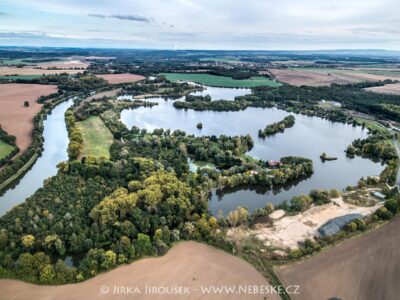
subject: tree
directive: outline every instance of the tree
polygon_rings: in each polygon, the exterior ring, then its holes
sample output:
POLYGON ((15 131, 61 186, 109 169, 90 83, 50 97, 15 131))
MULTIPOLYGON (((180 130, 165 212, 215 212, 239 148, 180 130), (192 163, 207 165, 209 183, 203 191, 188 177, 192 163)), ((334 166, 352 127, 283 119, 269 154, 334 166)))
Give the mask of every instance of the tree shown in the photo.
POLYGON ((142 256, 149 255, 152 253, 152 245, 150 239, 151 238, 147 235, 142 233, 139 233, 135 242, 135 249, 138 256, 142 256))
POLYGON ((51 264, 47 264, 40 272, 40 279, 39 277, 40 283, 46 284, 49 284, 54 283, 55 275, 54 269, 52 265, 51 264))
POLYGON ((399 211, 399 206, 398 202, 394 199, 390 199, 385 202, 384 207, 388 209, 393 215, 397 214, 399 211))
POLYGON ((115 267, 116 263, 116 259, 117 257, 115 253, 111 250, 107 250, 102 256, 102 260, 103 260, 101 264, 102 269, 107 270, 112 268, 115 267))
POLYGON ((24 247, 28 249, 29 249, 33 248, 35 241, 35 237, 32 235, 25 235, 21 237, 21 241, 24 247))

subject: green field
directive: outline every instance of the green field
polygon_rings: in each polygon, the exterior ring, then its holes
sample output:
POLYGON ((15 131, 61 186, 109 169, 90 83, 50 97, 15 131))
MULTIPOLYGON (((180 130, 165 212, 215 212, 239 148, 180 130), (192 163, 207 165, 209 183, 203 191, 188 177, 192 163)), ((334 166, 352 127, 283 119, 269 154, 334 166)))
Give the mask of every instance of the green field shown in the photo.
POLYGON ((108 159, 110 155, 109 152, 110 147, 113 141, 113 136, 109 130, 104 124, 100 117, 92 116, 85 120, 77 123, 79 129, 81 130, 83 138, 83 155, 85 156, 104 157, 108 159))
POLYGON ((0 65, 26 65, 30 63, 22 61, 23 60, 28 60, 28 58, 25 59, 0 59, 0 65))
POLYGON ((26 80, 30 80, 35 79, 43 76, 41 75, 13 75, 9 76, 0 76, 0 79, 4 79, 15 80, 19 79, 26 80))
POLYGON ((209 86, 224 87, 232 87, 247 88, 259 86, 265 86, 276 87, 281 86, 281 83, 271 80, 265 77, 257 76, 259 77, 251 77, 250 79, 242 80, 236 80, 230 77, 212 75, 208 74, 179 73, 160 73, 164 76, 170 81, 181 81, 179 80, 187 81, 191 81, 209 86))
POLYGON ((14 147, 13 146, 8 144, 3 141, 0 140, 0 159, 4 158, 5 157, 11 153, 14 149, 14 147))

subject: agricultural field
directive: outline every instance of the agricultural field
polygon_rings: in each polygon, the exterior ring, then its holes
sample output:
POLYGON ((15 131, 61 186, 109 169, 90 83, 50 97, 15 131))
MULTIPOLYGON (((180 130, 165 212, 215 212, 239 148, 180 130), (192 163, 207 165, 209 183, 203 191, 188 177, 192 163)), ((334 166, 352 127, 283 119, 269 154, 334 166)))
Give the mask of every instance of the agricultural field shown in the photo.
POLYGON ((396 84, 387 84, 383 86, 366 88, 365 90, 368 91, 378 93, 389 94, 400 95, 400 84, 398 83, 396 84))
POLYGON ((12 152, 14 148, 13 146, 6 143, 0 140, 0 159, 4 158, 12 152))
POLYGON ((374 74, 371 69, 349 68, 344 69, 332 68, 290 68, 290 70, 300 70, 304 72, 309 72, 323 74, 336 77, 341 80, 347 81, 349 83, 363 82, 367 81, 368 82, 372 82, 381 81, 387 79, 397 80, 399 78, 393 75, 383 74, 374 74))
POLYGON ((3 76, 9 76, 7 75, 13 76, 17 75, 24 76, 38 76, 47 75, 58 74, 62 73, 75 74, 83 71, 81 70, 55 70, 43 69, 36 67, 32 67, 28 66, 20 68, 21 67, 12 67, 6 66, 4 67, 0 67, 0 77, 3 76))
POLYGON ((67 59, 65 60, 50 62, 48 62, 38 63, 37 66, 43 69, 87 69, 87 67, 91 64, 85 61, 71 59, 67 59))
POLYGON ((206 85, 211 86, 228 87, 247 88, 259 86, 264 86, 277 87, 281 85, 281 83, 271 80, 265 77, 260 76, 256 77, 251 77, 250 79, 240 80, 236 80, 232 78, 223 76, 219 76, 206 74, 180 73, 160 73, 164 76, 170 81, 192 81, 197 83, 206 85))
POLYGON ((101 117, 93 116, 85 120, 78 123, 78 127, 81 130, 83 138, 83 155, 85 156, 104 157, 108 159, 110 155, 109 152, 110 147, 113 141, 113 137, 111 133, 100 118, 101 117))
POLYGON ((291 85, 298 86, 306 85, 307 86, 328 86, 334 83, 339 84, 346 84, 356 82, 352 80, 347 80, 339 77, 334 74, 325 74, 318 72, 306 71, 295 69, 297 70, 285 69, 270 69, 269 71, 276 77, 278 81, 287 83, 291 85))
POLYGON ((17 80, 30 80, 42 77, 42 75, 7 75, 5 76, 0 76, 0 79, 17 80))
MULTIPOLYGON (((164 256, 157 258, 147 258, 118 268, 81 283, 58 286, 44 286, 34 285, 15 280, 0 280, 0 288, 4 299, 19 299, 28 298, 33 300, 48 299, 70 300, 82 299, 82 293, 86 299, 116 299, 112 291, 114 286, 135 286, 141 290, 140 299, 189 299, 183 295, 169 294, 145 294, 145 286, 171 286, 175 285, 189 287, 191 299, 205 299, 199 286, 208 286, 212 285, 219 286, 225 285, 230 286, 249 285, 270 286, 264 277, 253 267, 245 261, 213 247, 194 242, 182 242, 175 246, 164 256), (111 288, 110 292, 101 294, 99 289, 106 284, 111 288)), ((228 299, 260 299, 260 295, 237 295, 231 294, 228 299)), ((226 299, 226 293, 217 293, 207 297, 207 299, 226 299)), ((118 299, 132 299, 132 294, 120 294, 118 299)), ((276 300, 280 297, 274 294, 268 296, 268 300, 276 300)))
POLYGON ((109 84, 117 84, 134 82, 139 81, 145 79, 145 77, 140 75, 125 73, 127 74, 102 74, 96 75, 97 77, 105 79, 109 84))
POLYGON ((42 106, 35 101, 41 96, 45 96, 57 92, 57 87, 50 85, 26 84, 2 84, 0 87, 0 122, 3 128, 8 134, 16 136, 16 143, 22 153, 28 148, 32 141, 33 118, 40 110, 42 106), (24 107, 24 101, 29 101, 29 107, 24 107))
POLYGON ((300 299, 316 300, 337 297, 341 299, 361 299, 365 300, 386 299, 397 299, 400 292, 400 287, 397 282, 400 275, 400 267, 398 263, 400 256, 398 249, 400 242, 400 235, 398 229, 400 225, 400 217, 396 217, 389 223, 376 230, 354 239, 345 241, 337 246, 305 261, 284 267, 278 270, 278 275, 284 285, 297 284, 301 286, 300 295, 292 295, 293 300, 300 299))

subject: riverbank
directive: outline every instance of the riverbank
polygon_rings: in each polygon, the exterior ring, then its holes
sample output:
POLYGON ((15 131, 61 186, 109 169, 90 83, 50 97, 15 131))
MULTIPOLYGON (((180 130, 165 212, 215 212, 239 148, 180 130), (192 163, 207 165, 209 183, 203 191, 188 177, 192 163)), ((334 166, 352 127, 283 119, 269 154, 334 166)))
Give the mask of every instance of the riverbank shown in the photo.
MULTIPOLYGON (((14 170, 11 176, 5 177, 0 185, 0 194, 6 192, 8 187, 13 183, 19 179, 32 167, 38 158, 43 153, 44 135, 44 128, 43 123, 52 112, 54 108, 63 102, 67 101, 76 97, 76 94, 67 96, 63 95, 46 102, 46 106, 43 106, 39 113, 35 117, 33 133, 34 138, 33 139, 36 143, 28 148, 28 151, 21 156, 16 159, 21 159, 23 162, 20 167, 14 170)), ((9 171, 4 167, 0 173, 3 172, 9 171)), ((15 160, 11 166, 16 163, 15 160)))

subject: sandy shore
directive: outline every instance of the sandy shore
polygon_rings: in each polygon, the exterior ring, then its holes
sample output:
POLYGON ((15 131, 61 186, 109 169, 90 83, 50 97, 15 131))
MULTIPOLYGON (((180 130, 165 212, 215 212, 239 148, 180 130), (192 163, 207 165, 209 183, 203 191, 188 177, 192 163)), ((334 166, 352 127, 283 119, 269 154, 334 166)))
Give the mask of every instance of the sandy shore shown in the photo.
POLYGON ((270 286, 266 280, 253 266, 242 260, 213 247, 194 242, 182 242, 174 247, 163 257, 144 259, 99 275, 82 283, 59 286, 42 286, 30 284, 15 280, 0 280, 0 299, 9 300, 51 300, 55 299, 59 300, 124 299, 280 299, 278 295, 230 294, 225 291, 210 294, 201 290, 206 287, 215 286, 237 287, 249 285, 254 286, 270 286), (145 294, 147 287, 157 287, 162 291, 161 287, 171 287, 175 286, 186 287, 190 294, 145 294), (129 286, 132 291, 141 291, 134 294, 125 292, 129 286))
POLYGON ((261 240, 270 243, 275 246, 284 248, 288 247, 292 248, 296 248, 299 242, 303 241, 306 239, 311 239, 315 236, 319 236, 317 229, 331 219, 349 214, 359 214, 366 216, 372 213, 383 205, 380 203, 371 207, 362 207, 349 204, 344 202, 341 196, 340 198, 332 199, 332 202, 321 206, 315 206, 304 212, 293 216, 287 216, 275 221, 272 227, 263 226, 249 232, 261 240))

